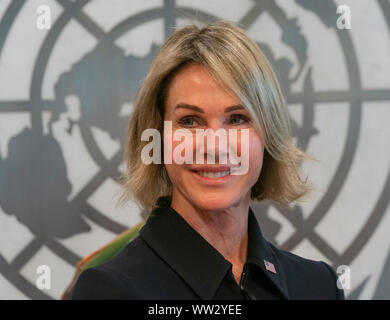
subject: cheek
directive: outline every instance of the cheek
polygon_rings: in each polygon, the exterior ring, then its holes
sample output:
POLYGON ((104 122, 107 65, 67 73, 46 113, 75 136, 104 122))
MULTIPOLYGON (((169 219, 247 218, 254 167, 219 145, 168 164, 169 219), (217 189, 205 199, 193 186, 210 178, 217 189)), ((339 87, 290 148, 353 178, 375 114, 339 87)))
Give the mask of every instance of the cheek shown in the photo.
POLYGON ((250 174, 256 177, 258 177, 260 174, 262 168, 263 162, 264 149, 264 145, 260 137, 256 134, 252 134, 250 135, 249 144, 249 166, 250 164, 249 170, 250 174))
POLYGON ((183 169, 184 171, 184 167, 185 166, 176 164, 172 163, 174 164, 165 164, 165 167, 167 171, 169 177, 172 183, 175 184, 179 183, 182 179, 183 169))
MULTIPOLYGON (((167 137, 171 147, 170 158, 170 163, 163 163, 170 179, 173 184, 179 184, 182 180, 182 176, 185 172, 186 168, 185 164, 179 164, 175 161, 184 159, 186 155, 186 150, 192 145, 189 143, 189 136, 181 138, 181 141, 176 141, 173 139, 175 131, 174 127, 170 137, 167 137)), ((161 152, 164 156, 166 151, 163 145, 161 152)), ((164 138, 164 133, 162 135, 164 138)), ((165 158, 163 156, 163 161, 165 158)))
POLYGON ((243 136, 238 134, 238 139, 236 143, 237 149, 237 154, 241 159, 241 163, 248 168, 248 172, 249 178, 255 177, 260 174, 263 162, 264 144, 261 138, 256 131, 252 130, 243 136))
POLYGON ((181 183, 179 182, 183 179, 179 178, 181 177, 180 170, 178 170, 177 165, 173 164, 164 164, 166 170, 168 175, 169 179, 173 186, 176 186, 181 183))

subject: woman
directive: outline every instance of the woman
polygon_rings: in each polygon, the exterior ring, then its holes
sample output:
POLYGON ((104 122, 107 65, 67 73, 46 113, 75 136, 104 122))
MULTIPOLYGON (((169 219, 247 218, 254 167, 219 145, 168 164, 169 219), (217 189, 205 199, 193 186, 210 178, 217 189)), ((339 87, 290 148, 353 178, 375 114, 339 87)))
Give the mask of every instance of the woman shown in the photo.
POLYGON ((172 34, 162 46, 134 102, 134 111, 130 121, 125 155, 127 168, 123 181, 125 191, 122 200, 135 199, 142 207, 153 209, 139 235, 108 263, 83 271, 73 292, 73 299, 344 299, 343 291, 336 286, 337 276, 327 263, 308 260, 278 249, 264 239, 257 221, 250 207, 250 200, 271 200, 284 204, 300 199, 309 192, 310 186, 300 176, 298 163, 311 157, 298 149, 292 142, 288 114, 277 79, 265 57, 253 41, 248 38, 240 27, 228 22, 218 21, 201 28, 191 25, 183 27, 172 34), (164 136, 160 150, 153 149, 153 160, 163 153, 163 163, 146 161, 144 148, 150 142, 142 134, 151 127, 164 136), (237 136, 221 135, 216 139, 220 142, 227 138, 227 144, 204 142, 205 135, 196 136, 198 132, 205 133, 208 128, 213 132, 234 132, 237 136), (178 137, 168 135, 168 131, 186 133, 178 137), (242 162, 248 162, 242 171, 242 162), (234 150, 236 157, 230 157, 234 150))

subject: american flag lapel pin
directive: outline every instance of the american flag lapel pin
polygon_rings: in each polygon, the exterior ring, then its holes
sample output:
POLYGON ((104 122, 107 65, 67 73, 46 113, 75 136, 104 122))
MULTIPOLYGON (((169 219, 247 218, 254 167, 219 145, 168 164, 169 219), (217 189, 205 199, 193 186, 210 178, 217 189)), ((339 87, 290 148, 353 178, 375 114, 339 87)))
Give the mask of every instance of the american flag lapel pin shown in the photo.
POLYGON ((264 262, 266 270, 267 270, 275 274, 277 273, 275 269, 274 264, 273 264, 270 262, 266 260, 264 260, 264 262))

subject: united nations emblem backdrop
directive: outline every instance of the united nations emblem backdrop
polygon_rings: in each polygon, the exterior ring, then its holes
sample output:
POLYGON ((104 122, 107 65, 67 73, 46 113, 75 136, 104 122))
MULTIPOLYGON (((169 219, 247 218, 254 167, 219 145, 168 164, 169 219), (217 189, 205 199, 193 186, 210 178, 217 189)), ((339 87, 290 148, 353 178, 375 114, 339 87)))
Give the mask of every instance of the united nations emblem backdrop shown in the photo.
POLYGON ((281 248, 308 258, 328 262, 344 276, 343 284, 348 299, 390 299, 390 211, 389 207, 390 189, 390 0, 239 0, 130 0, 27 0, 0 0, 0 299, 59 299, 72 278, 77 261, 108 242, 119 233, 140 221, 145 214, 133 202, 119 209, 114 208, 120 189, 116 180, 123 168, 122 159, 126 126, 132 111, 132 101, 159 47, 175 27, 196 20, 200 25, 218 18, 239 22, 262 49, 276 70, 287 100, 293 124, 294 139, 299 146, 316 157, 321 162, 304 164, 303 169, 318 189, 304 203, 292 205, 288 210, 273 203, 256 203, 252 204, 266 238, 281 248), (50 285, 41 289, 37 283, 41 265, 50 271, 50 285))

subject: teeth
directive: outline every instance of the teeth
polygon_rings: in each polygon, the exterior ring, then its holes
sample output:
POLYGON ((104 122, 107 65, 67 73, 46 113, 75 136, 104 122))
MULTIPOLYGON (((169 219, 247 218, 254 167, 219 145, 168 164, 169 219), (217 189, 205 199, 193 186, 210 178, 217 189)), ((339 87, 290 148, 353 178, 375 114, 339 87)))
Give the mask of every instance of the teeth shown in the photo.
POLYGON ((199 171, 198 172, 199 175, 211 178, 217 178, 226 176, 230 174, 230 171, 211 172, 207 172, 199 171))

